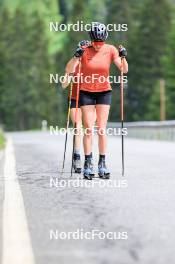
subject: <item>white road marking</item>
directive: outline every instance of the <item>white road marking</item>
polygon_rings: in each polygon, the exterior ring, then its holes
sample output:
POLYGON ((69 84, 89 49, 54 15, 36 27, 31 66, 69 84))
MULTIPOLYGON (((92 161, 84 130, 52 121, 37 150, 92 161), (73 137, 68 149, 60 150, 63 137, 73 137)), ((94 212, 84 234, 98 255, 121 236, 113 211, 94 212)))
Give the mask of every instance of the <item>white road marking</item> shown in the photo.
POLYGON ((15 161, 14 150, 11 138, 8 138, 7 142, 7 146, 5 152, 4 178, 5 184, 5 197, 3 207, 3 243, 2 260, 2 264, 34 264, 34 258, 30 238, 25 211, 23 199, 20 187, 16 173, 16 168, 15 161))

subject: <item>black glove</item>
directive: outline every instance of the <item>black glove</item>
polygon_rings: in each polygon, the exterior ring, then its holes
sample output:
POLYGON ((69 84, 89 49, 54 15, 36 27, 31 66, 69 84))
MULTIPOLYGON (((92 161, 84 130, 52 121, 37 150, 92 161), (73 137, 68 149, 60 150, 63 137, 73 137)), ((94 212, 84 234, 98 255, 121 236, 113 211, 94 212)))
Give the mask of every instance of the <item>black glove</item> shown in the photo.
POLYGON ((120 46, 118 50, 119 51, 119 55, 121 58, 125 58, 127 56, 127 52, 125 48, 121 46, 120 46))
POLYGON ((79 42, 77 48, 76 53, 75 51, 74 57, 80 58, 83 54, 85 49, 86 48, 90 46, 91 44, 91 42, 87 40, 83 40, 79 42))
POLYGON ((87 40, 83 40, 78 43, 78 47, 80 48, 82 48, 80 47, 85 48, 91 45, 91 42, 87 40))
POLYGON ((82 48, 77 48, 76 53, 75 51, 74 57, 79 58, 83 55, 84 51, 84 49, 82 48))

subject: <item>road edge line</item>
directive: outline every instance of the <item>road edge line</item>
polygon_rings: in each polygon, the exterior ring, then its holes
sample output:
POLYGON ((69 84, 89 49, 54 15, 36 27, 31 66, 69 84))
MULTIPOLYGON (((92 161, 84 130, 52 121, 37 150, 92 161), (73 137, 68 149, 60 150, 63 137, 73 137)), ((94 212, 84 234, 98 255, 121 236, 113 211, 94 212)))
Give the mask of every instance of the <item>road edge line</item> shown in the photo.
POLYGON ((2 264, 35 264, 34 257, 28 227, 23 198, 20 186, 16 172, 15 156, 14 151, 12 139, 8 136, 5 152, 4 177, 4 187, 5 191, 4 191, 3 214, 3 230, 2 235, 3 233, 2 241, 3 245, 2 246, 2 264))

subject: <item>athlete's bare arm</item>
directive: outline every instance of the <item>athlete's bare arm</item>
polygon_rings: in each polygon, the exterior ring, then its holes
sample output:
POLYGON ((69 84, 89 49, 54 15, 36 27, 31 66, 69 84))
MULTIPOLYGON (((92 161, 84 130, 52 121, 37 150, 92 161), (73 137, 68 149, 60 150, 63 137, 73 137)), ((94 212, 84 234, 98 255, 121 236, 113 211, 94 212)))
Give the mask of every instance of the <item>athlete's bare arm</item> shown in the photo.
MULTIPOLYGON (((116 66, 117 66, 120 71, 122 66, 121 59, 122 58, 118 56, 117 60, 116 58, 114 62, 116 66)), ((126 73, 128 72, 128 64, 125 58, 123 58, 123 72, 126 73)))
POLYGON ((65 71, 66 71, 65 75, 62 82, 61 81, 62 87, 63 89, 67 88, 70 82, 70 80, 69 75, 75 72, 75 68, 76 68, 79 62, 79 59, 77 58, 73 58, 67 63, 66 67, 65 71))
POLYGON ((64 76, 64 77, 61 81, 61 85, 63 89, 67 88, 70 82, 69 76, 66 72, 64 76))
POLYGON ((74 57, 67 63, 66 68, 66 73, 71 74, 69 73, 74 73, 76 68, 79 63, 79 58, 76 58, 74 57))
POLYGON ((123 60, 123 72, 126 73, 128 72, 128 64, 126 59, 127 53, 126 49, 121 45, 117 48, 119 49, 115 49, 115 51, 114 64, 119 68, 117 69, 121 70, 122 64, 122 58, 123 60))

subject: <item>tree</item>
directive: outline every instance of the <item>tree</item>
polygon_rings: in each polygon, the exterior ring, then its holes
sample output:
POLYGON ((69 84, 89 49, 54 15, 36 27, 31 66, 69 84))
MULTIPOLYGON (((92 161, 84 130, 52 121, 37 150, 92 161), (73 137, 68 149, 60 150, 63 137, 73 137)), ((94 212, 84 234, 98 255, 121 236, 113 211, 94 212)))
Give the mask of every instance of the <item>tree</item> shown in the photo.
MULTIPOLYGON (((127 48, 129 47, 129 43, 132 30, 132 14, 131 10, 130 1, 129 0, 119 1, 113 0, 111 0, 107 2, 107 13, 106 24, 116 24, 117 27, 123 24, 127 24, 128 31, 113 31, 109 32, 108 43, 110 43, 116 46, 117 47, 121 44, 125 46, 127 48)), ((120 116, 120 85, 119 83, 115 84, 116 83, 112 84, 113 92, 111 109, 110 114, 110 120, 113 121, 119 120, 120 116)), ((117 70, 115 65, 113 65, 110 71, 110 75, 115 76, 119 76, 121 72, 117 70)), ((125 88, 127 87, 126 85, 125 88)))
POLYGON ((160 0, 158 5, 155 5, 154 0, 145 0, 142 10, 141 14, 141 18, 135 37, 132 41, 132 45, 133 49, 130 55, 129 85, 127 97, 128 102, 127 115, 127 120, 144 120, 146 116, 149 109, 150 98, 157 81, 163 77, 162 59, 165 53, 166 47, 167 46, 168 32, 171 22, 171 15, 170 17, 171 6, 167 0, 160 0))
POLYGON ((8 52, 7 48, 10 44, 10 41, 8 37, 8 32, 10 32, 11 28, 11 22, 10 15, 8 11, 9 10, 4 9, 3 12, 1 9, 0 24, 0 124, 3 124, 5 115, 4 107, 2 101, 3 103, 3 99, 4 95, 6 89, 5 88, 4 83, 8 75, 7 65, 8 57, 8 52), (3 22, 6 21, 6 23, 3 22))
POLYGON ((175 52, 174 46, 175 40, 175 23, 174 23, 171 29, 171 31, 169 35, 169 41, 167 49, 167 55, 164 59, 163 61, 164 63, 164 74, 166 83, 166 87, 167 105, 167 119, 175 119, 175 112, 174 108, 175 96, 175 62, 174 64, 175 52))
POLYGON ((1 40, 0 53, 2 57, 2 63, 0 91, 2 95, 0 100, 2 112, 2 120, 7 129, 27 129, 41 126, 41 120, 45 119, 51 122, 58 120, 57 116, 62 114, 61 104, 57 99, 56 90, 49 88, 48 78, 51 67, 50 61, 48 55, 48 45, 44 35, 44 23, 36 13, 32 15, 32 23, 30 15, 26 15, 22 10, 17 9, 10 20, 9 18, 8 20, 7 11, 4 11, 1 21, 0 36, 1 40))
POLYGON ((65 0, 57 0, 59 13, 60 14, 62 15, 62 23, 65 23, 66 24, 68 20, 68 12, 67 5, 65 0))

